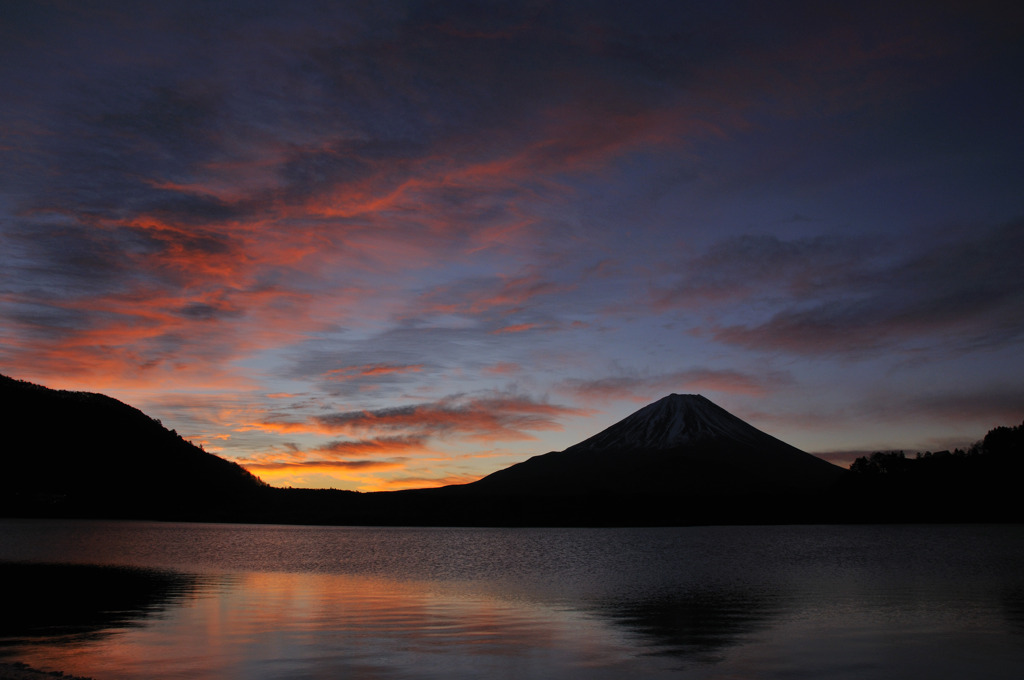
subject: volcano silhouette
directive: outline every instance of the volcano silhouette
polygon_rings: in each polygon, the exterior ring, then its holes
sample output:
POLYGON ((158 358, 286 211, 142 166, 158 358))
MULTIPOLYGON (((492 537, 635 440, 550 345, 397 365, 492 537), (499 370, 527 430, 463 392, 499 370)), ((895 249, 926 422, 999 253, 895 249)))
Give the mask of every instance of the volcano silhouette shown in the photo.
POLYGON ((746 497, 820 493, 828 490, 846 471, 762 432, 702 396, 671 394, 645 407, 599 433, 563 451, 539 455, 464 486, 467 491, 497 495, 562 496, 614 496, 644 494, 696 498, 746 497))

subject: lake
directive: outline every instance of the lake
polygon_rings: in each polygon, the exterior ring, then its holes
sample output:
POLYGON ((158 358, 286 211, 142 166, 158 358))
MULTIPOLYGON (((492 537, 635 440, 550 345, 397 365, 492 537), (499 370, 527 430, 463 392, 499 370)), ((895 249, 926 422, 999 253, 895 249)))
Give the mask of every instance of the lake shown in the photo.
POLYGON ((38 668, 91 676, 97 680, 213 678, 654 678, 1019 678, 1024 676, 1024 526, 796 526, 627 529, 490 529, 322 527, 51 520, 0 520, 0 564, 5 592, 0 622, 0 661, 22 661, 38 668))

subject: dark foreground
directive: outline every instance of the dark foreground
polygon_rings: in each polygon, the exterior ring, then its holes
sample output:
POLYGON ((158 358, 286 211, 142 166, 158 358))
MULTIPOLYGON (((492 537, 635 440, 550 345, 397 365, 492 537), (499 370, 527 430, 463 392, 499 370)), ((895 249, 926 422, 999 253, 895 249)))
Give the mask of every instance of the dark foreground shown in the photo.
POLYGON ((58 671, 52 672, 45 672, 34 669, 22 663, 0 663, 0 680, 38 680, 60 678, 64 680, 92 680, 84 677, 68 675, 58 671))
POLYGON ((195 680, 354 677, 417 680, 517 680, 521 678, 616 680, 622 677, 775 680, 785 676, 837 680, 888 680, 892 678, 1019 680, 1024 661, 1024 526, 958 525, 711 527, 649 529, 498 529, 368 528, 63 520, 0 520, 0 582, 14 584, 1 610, 0 659, 106 680, 195 680))

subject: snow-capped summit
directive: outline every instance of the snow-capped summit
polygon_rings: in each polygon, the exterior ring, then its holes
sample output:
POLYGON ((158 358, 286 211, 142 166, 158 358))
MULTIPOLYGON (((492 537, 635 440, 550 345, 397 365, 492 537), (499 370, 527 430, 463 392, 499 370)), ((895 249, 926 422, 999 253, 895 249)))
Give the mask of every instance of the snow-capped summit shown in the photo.
POLYGON ((563 451, 538 455, 465 486, 469 489, 503 494, 556 495, 621 494, 657 494, 665 498, 680 494, 696 497, 805 493, 817 493, 831 486, 843 472, 840 468, 762 432, 702 396, 671 394, 641 409, 599 433, 563 451))
POLYGON ((621 421, 597 434, 573 446, 572 450, 643 449, 668 449, 716 439, 725 439, 753 444, 768 436, 715 404, 701 395, 689 394, 672 394, 642 408, 621 421))

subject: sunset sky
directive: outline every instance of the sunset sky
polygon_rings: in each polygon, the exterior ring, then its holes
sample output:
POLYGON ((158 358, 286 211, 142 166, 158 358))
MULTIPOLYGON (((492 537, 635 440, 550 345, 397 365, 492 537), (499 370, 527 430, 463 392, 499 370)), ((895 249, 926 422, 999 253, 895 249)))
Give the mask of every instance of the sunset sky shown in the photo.
POLYGON ((840 463, 874 449, 935 450, 970 444, 992 427, 1024 421, 1024 10, 1014 3, 454 2, 14 2, 0 3, 0 373, 57 388, 102 392, 134 405, 213 453, 238 461, 271 484, 377 490, 466 482, 534 455, 568 447, 668 393, 699 393, 786 442, 840 463))

